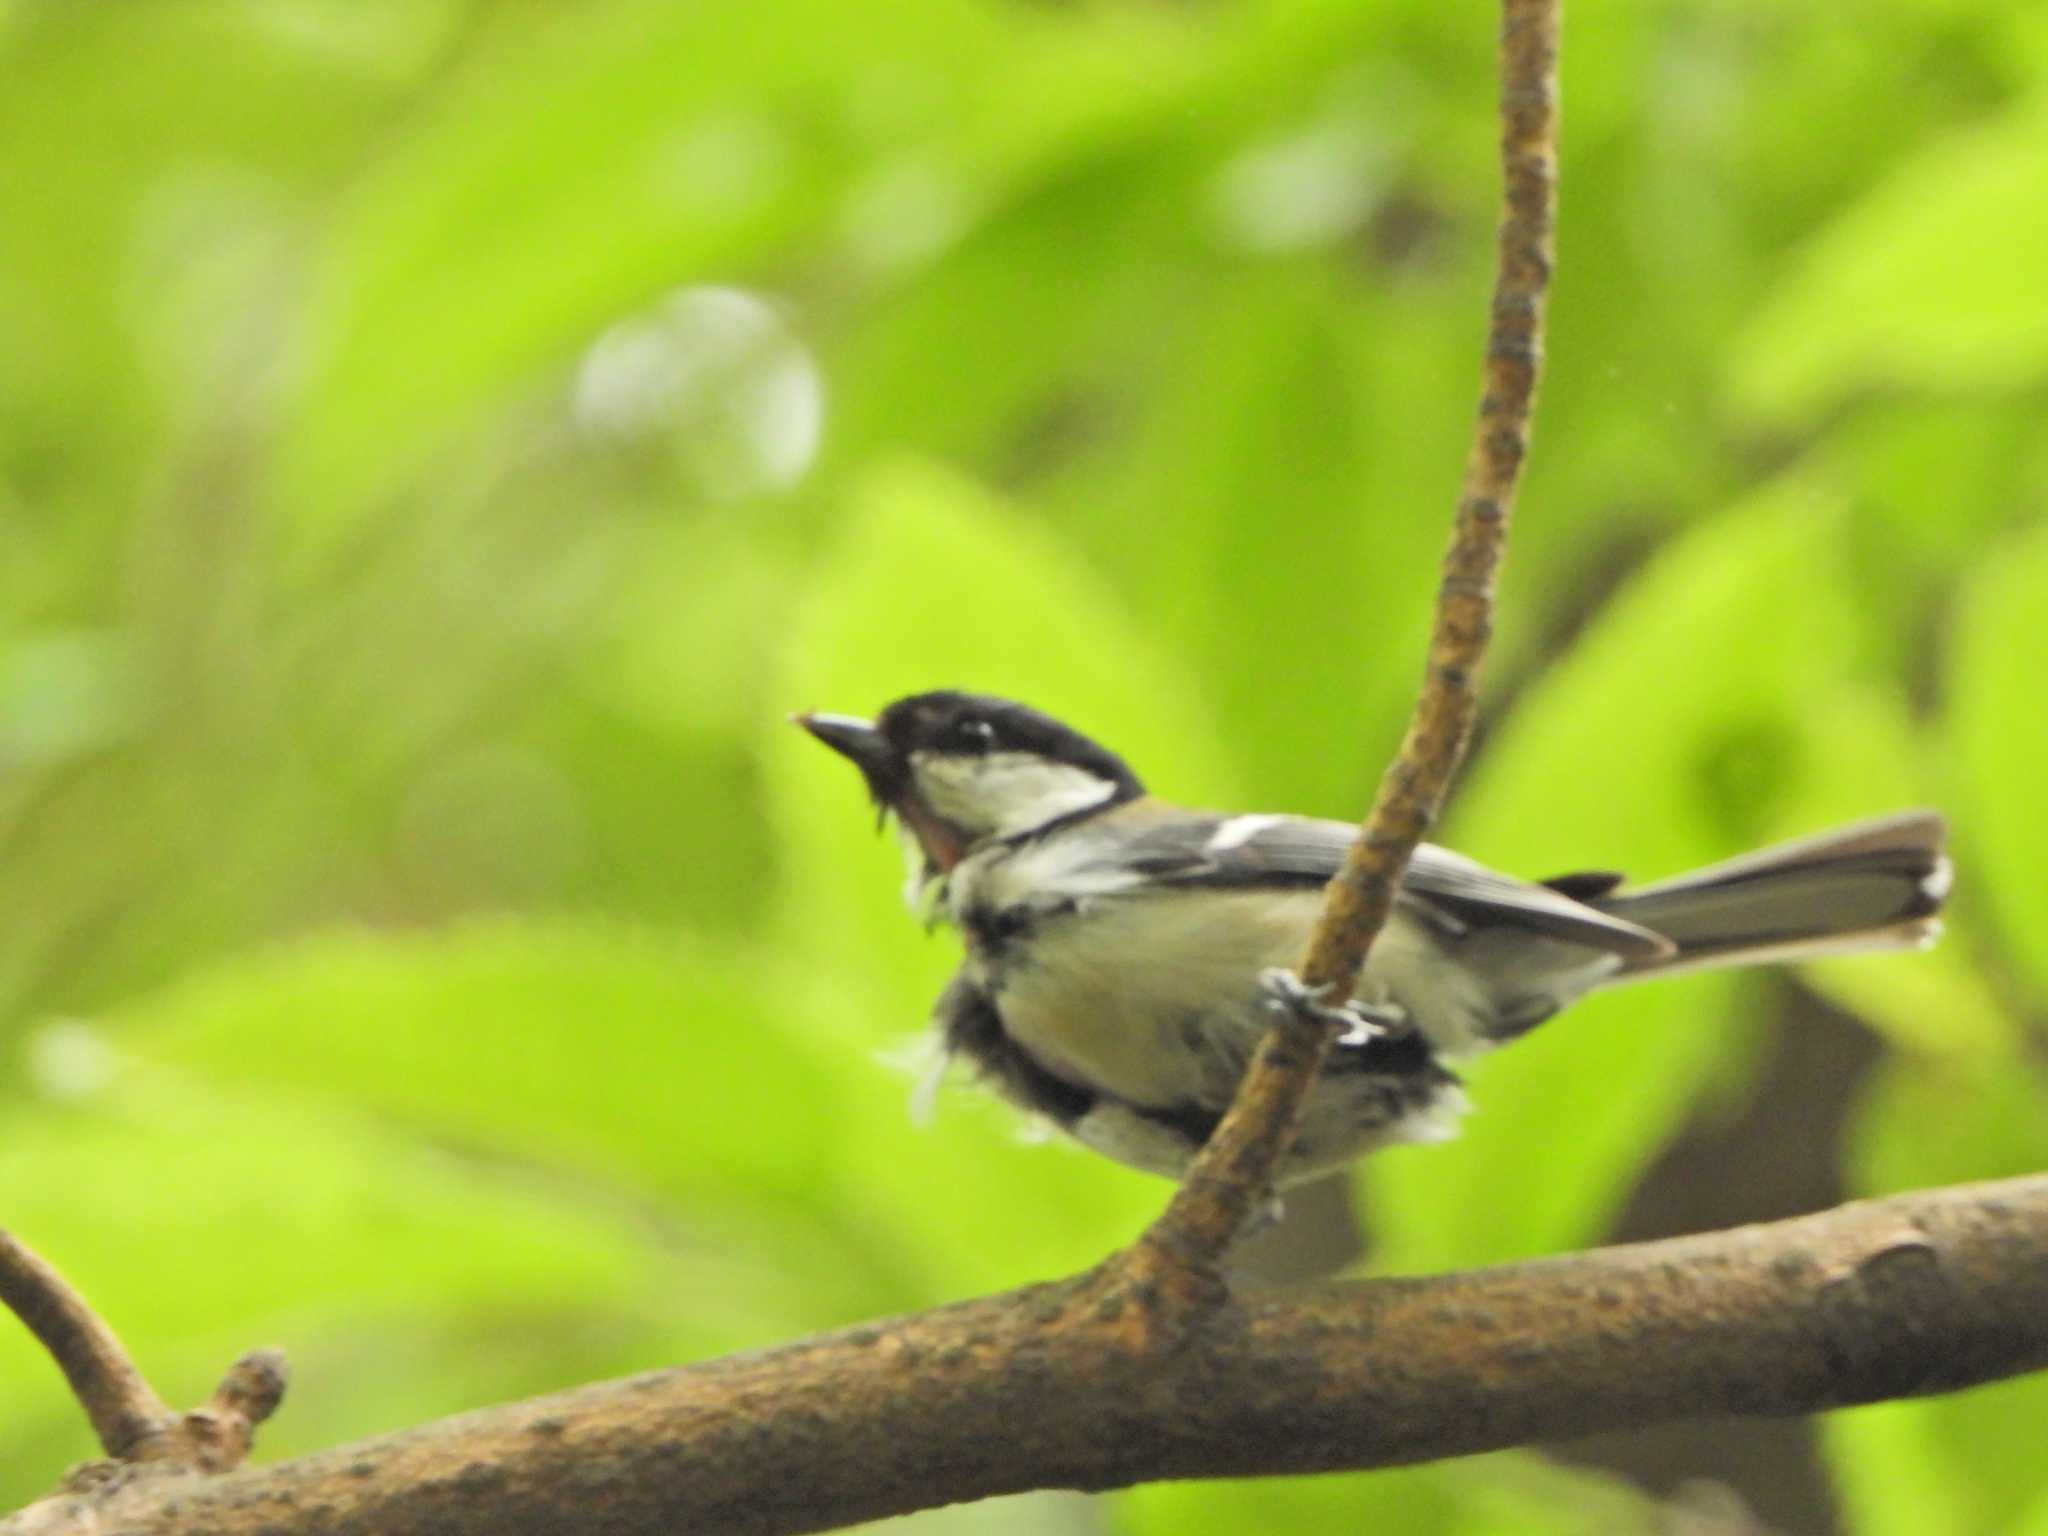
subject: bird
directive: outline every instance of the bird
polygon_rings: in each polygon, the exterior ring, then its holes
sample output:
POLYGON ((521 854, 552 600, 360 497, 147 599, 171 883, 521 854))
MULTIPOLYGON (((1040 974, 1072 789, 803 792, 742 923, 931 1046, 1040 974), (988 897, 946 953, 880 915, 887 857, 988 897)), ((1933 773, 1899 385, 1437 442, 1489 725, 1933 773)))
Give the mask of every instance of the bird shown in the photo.
POLYGON ((858 769, 883 824, 894 823, 905 848, 912 911, 960 933, 964 960, 935 1004, 931 1028, 945 1060, 964 1062, 1003 1098, 1105 1157, 1151 1173, 1178 1179, 1228 1108, 1274 1008, 1316 1006, 1331 1020, 1334 1038, 1273 1182, 1280 1188, 1338 1169, 1387 1144, 1446 1139, 1467 1106, 1457 1065, 1522 1036, 1592 990, 1653 977, 1932 943, 1952 878, 1943 817, 1923 809, 1867 820, 1642 886, 1601 870, 1525 882, 1429 842, 1417 847, 1350 998, 1310 999, 1292 973, 1357 828, 1294 814, 1195 811, 1151 795, 1123 756, 1025 703, 950 688, 900 697, 873 718, 809 712, 791 718, 858 769))

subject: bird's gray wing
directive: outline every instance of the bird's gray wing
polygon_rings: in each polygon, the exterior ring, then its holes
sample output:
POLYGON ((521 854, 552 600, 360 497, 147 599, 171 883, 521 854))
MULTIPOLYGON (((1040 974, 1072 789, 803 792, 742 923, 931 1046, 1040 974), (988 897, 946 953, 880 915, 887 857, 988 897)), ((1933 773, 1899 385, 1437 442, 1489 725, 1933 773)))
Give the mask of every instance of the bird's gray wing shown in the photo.
MULTIPOLYGON (((1322 885, 1338 871, 1358 830, 1351 824, 1289 816, 1177 817, 1143 829, 1124 850, 1152 880, 1174 886, 1242 888, 1264 885, 1322 885)), ((1461 934, 1485 925, 1515 927, 1631 958, 1667 955, 1673 946, 1663 936, 1594 908, 1553 887, 1515 879, 1438 846, 1419 845, 1404 875, 1402 897, 1435 925, 1461 934)), ((1613 885, 1609 876, 1564 877, 1567 887, 1589 892, 1613 885)))

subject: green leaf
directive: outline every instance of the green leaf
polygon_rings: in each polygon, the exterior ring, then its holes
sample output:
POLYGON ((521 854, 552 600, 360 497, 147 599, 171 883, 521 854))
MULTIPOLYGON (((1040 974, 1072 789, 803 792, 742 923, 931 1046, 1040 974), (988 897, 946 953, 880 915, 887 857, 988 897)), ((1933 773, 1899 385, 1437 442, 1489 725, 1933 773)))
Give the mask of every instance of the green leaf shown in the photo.
POLYGON ((2036 529, 2006 545, 1970 579, 1958 598, 1949 672, 1950 716, 1955 755, 1959 842, 1965 894, 1982 893, 2004 953, 2037 999, 2048 998, 2048 856, 2048 819, 2039 814, 2041 787, 2048 779, 2048 735, 2039 726, 2041 681, 2048 673, 2048 633, 2041 616, 2048 608, 2048 529, 2036 529))
POLYGON ((1931 141, 1808 244, 1777 292, 1757 311, 1734 345, 1728 388, 1742 410, 1767 419, 1805 415, 1829 399, 1857 389, 1901 387, 1938 391, 2016 388, 2048 370, 2048 308, 2040 303, 2039 254, 2048 243, 2048 94, 2039 94, 1980 124, 1931 141))
POLYGON ((1851 1528, 1859 1536, 1965 1536, 1990 1529, 1982 1523, 1980 1500, 1964 1473, 1944 1455, 1924 1403, 1898 1400, 1831 1414, 1821 1420, 1822 1443, 1831 1477, 1851 1528))
POLYGON ((342 931, 199 973, 134 1012, 126 1043, 151 1059, 233 1080, 281 1085, 389 1116, 434 1139, 678 1197, 793 1198, 812 1186, 831 1154, 830 1076, 797 1029, 782 1026, 745 962, 683 941, 593 921, 500 919, 474 921, 442 934, 415 938, 342 931), (765 1116, 781 1127, 774 1135, 758 1134, 765 1116))
MULTIPOLYGON (((1858 1532, 2003 1533, 2015 1529, 2020 1510, 2048 1498, 2048 1467, 2038 1453, 2039 1426, 2048 1419, 2048 1377, 2038 1374, 1939 1398, 1881 1405, 1829 1417, 1824 1431, 1831 1464, 1858 1532)), ((2037 1063, 2009 1055, 1980 1058, 1888 1058, 1871 1078, 1852 1121, 1846 1160, 1851 1189, 1863 1196, 2030 1174, 2048 1165, 2048 1077, 2037 1063)))
MULTIPOLYGON (((29 1039, 28 1081, 54 1104, 15 1103, 0 1158, 8 1224, 65 1266, 178 1400, 199 1400, 234 1353, 275 1336, 322 1375, 320 1408, 292 1419, 276 1446, 287 1450, 574 1380, 746 1347, 929 1300, 933 1290, 834 1173, 862 1114, 841 1111, 833 1066, 763 993, 766 970, 733 955, 591 922, 495 920, 428 937, 337 933, 203 971, 103 1024, 50 1024, 29 1039)), ((6 1352, 27 1346, 0 1329, 0 1382, 25 1384, 0 1421, 56 1456, 84 1453, 60 1435, 76 1421, 51 1372, 6 1352)))
POLYGON ((678 283, 720 281, 757 268, 766 254, 825 244, 851 273, 906 264, 1041 181, 1174 117, 1226 56, 1209 31, 1154 17, 1079 28, 1023 10, 903 0, 850 30, 818 0, 778 0, 765 6, 610 7, 495 29, 415 116, 394 149, 351 189, 306 301, 297 392, 267 489, 292 564, 330 560, 379 508, 379 499, 486 409, 551 378, 603 326, 678 283))
MULTIPOLYGON (((1976 963, 1986 935, 1982 915, 1963 902, 1945 921, 1944 936, 1929 950, 1852 955, 1812 962, 1801 971, 1803 982, 1917 1055, 1980 1061, 2010 1060, 2022 1042, 2022 1031, 1976 963)), ((1902 808, 1925 801, 1922 747, 1901 688, 1845 685, 1815 698, 1802 726, 1813 747, 1813 765, 1776 815, 1786 836, 1823 827, 1841 816, 1841 807, 1902 808)))
POLYGON ((496 31, 424 105, 390 154, 372 163, 340 210, 304 309, 300 385, 268 491, 298 559, 330 558, 394 482, 482 403, 564 359, 602 325, 673 282, 742 266, 769 241, 816 223, 845 164, 811 150, 791 112, 818 63, 811 51, 749 47, 744 31, 758 20, 727 7, 608 7, 496 31))
POLYGON ((1271 266, 1229 276, 1163 370, 1165 385, 1114 483, 1075 485, 1062 514, 1076 541, 1092 549, 1151 624, 1213 689, 1262 806, 1358 818, 1396 741, 1422 676, 1429 608, 1476 384, 1464 367, 1410 368, 1427 318, 1392 299, 1366 302, 1322 273, 1271 266))
POLYGON ((2009 1057, 1957 1058, 1935 1061, 1900 1055, 1887 1058, 1866 1087, 1849 1136, 1847 1163, 1852 1186, 1858 1194, 1890 1194, 1918 1188, 2026 1175, 2048 1166, 2048 1073, 2031 1061, 2009 1057))
POLYGON ((1938 1398, 1890 1402, 1832 1414, 1822 1421, 1823 1443, 1833 1477, 1857 1536, 2003 1536, 2016 1531, 2034 1532, 2048 1498, 2048 1473, 2039 1456, 2039 1428, 2048 1414, 2048 1379, 2036 1374, 1938 1398))
POLYGON ((2010 1536, 2048 1536, 2048 1494, 2044 1494, 2017 1516, 2009 1527, 2010 1536))
POLYGON ((235 1082, 255 1082, 389 1120, 426 1145, 457 1147, 570 1202, 595 1200, 670 1226, 669 1240, 705 1277, 745 1273, 761 1254, 781 1254, 772 1284, 755 1275, 739 1287, 773 1299, 776 1315, 817 1327, 907 1305, 923 1296, 896 1252, 846 1216, 832 1177, 848 1135, 836 1064, 815 1047, 795 1003, 767 990, 775 965, 595 922, 504 919, 474 922, 438 936, 400 940, 361 933, 330 935, 201 974, 135 1012, 123 1042, 149 1060, 235 1082))
MULTIPOLYGON (((259 1344, 296 1345, 338 1329, 357 1333, 353 1366, 310 1389, 331 1405, 349 1402, 356 1374, 409 1372, 415 1362, 361 1353, 383 1320, 408 1314, 493 1327, 507 1376, 533 1391, 560 1362, 547 1337, 566 1315, 609 1316, 623 1332, 677 1286, 674 1266, 617 1210, 569 1203, 506 1179, 501 1172, 304 1096, 219 1089, 189 1074, 132 1063, 109 1084, 85 1093, 72 1108, 10 1104, 0 1164, 8 1227, 56 1264, 121 1334, 158 1389, 180 1406, 203 1402, 232 1358, 259 1344)), ((83 1423, 54 1369, 19 1327, 0 1327, 0 1492, 25 1498, 49 1482, 55 1462, 16 1454, 16 1446, 54 1446, 72 1460, 89 1452, 83 1423)), ((712 1333, 744 1316, 757 1339, 764 1319, 754 1291, 705 1287, 698 1299, 712 1333)), ((443 1413, 476 1400, 450 1395, 444 1382, 420 1375, 408 1387, 443 1413)), ((375 1422, 341 1411, 355 1434, 375 1422)), ((277 1448, 305 1444, 289 1426, 277 1448)))
POLYGON ((9 1192, 9 1226, 65 1267, 108 1313, 172 1332, 280 1304, 346 1297, 365 1310, 429 1302, 510 1305, 579 1301, 630 1279, 639 1245, 597 1210, 550 1209, 477 1164, 302 1096, 217 1090, 194 1076, 131 1062, 112 1085, 70 1110, 11 1108, 9 1138, 0 1152, 0 1182, 9 1192), (89 1210, 76 1199, 81 1188, 94 1192, 89 1210))
POLYGON ((1662 1528, 1650 1503, 1618 1479, 1553 1463, 1532 1452, 1506 1452, 1446 1463, 1365 1473, 1223 1482, 1164 1482, 1134 1489, 1116 1499, 1118 1536, 1234 1536, 1253 1531, 1331 1532, 1369 1529, 1401 1532, 1403 1536, 1484 1536, 1513 1530, 1519 1536, 1578 1536, 1595 1530, 1605 1536, 1647 1535, 1662 1528))
POLYGON ((2035 501, 2041 473, 2038 404, 2025 394, 2002 399, 1979 394, 1951 400, 1902 395, 1861 401, 1813 449, 1857 505, 1859 554, 1872 583, 1865 597, 1873 627, 1895 639, 1900 670, 1911 669, 1926 638, 1922 627, 1902 621, 1980 557, 1986 544, 2012 525, 2015 511, 2035 501))

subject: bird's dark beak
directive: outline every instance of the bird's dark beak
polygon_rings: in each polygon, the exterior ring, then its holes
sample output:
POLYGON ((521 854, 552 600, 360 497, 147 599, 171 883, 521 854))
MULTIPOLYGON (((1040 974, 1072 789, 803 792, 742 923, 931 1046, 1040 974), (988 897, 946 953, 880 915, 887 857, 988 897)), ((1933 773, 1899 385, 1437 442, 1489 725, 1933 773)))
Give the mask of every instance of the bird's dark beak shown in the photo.
POLYGON ((914 791, 906 762, 891 742, 872 723, 855 717, 824 713, 804 713, 790 718, 820 741, 849 760, 858 768, 879 808, 897 814, 918 839, 934 868, 942 872, 951 869, 964 853, 964 837, 929 810, 914 791))
POLYGON ((807 713, 792 716, 793 722, 803 727, 817 739, 852 762, 861 772, 879 801, 891 801, 902 788, 903 766, 895 749, 873 724, 857 717, 825 713, 807 713))
POLYGON ((907 764, 892 742, 870 722, 856 717, 823 713, 794 714, 790 719, 811 733, 814 737, 853 763, 860 771, 876 805, 885 814, 892 811, 905 815, 907 802, 913 801, 907 764))

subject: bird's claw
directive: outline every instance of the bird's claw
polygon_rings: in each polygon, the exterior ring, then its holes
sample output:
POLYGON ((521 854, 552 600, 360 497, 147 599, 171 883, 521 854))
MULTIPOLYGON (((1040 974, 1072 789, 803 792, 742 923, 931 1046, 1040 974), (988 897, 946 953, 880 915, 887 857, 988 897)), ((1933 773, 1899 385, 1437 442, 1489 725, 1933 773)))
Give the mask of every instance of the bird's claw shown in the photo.
POLYGON ((1281 1196, 1269 1193, 1264 1199, 1254 1206, 1238 1236, 1239 1240, 1277 1227, 1285 1217, 1285 1207, 1281 1196))
POLYGON ((1405 1033, 1410 1027, 1407 1011, 1394 1004, 1369 1004, 1354 1000, 1334 1005, 1325 1001, 1329 987, 1310 987, 1291 970, 1275 967, 1262 970, 1259 979, 1268 1010, 1308 1018, 1333 1031, 1335 1044, 1355 1046, 1405 1033))

